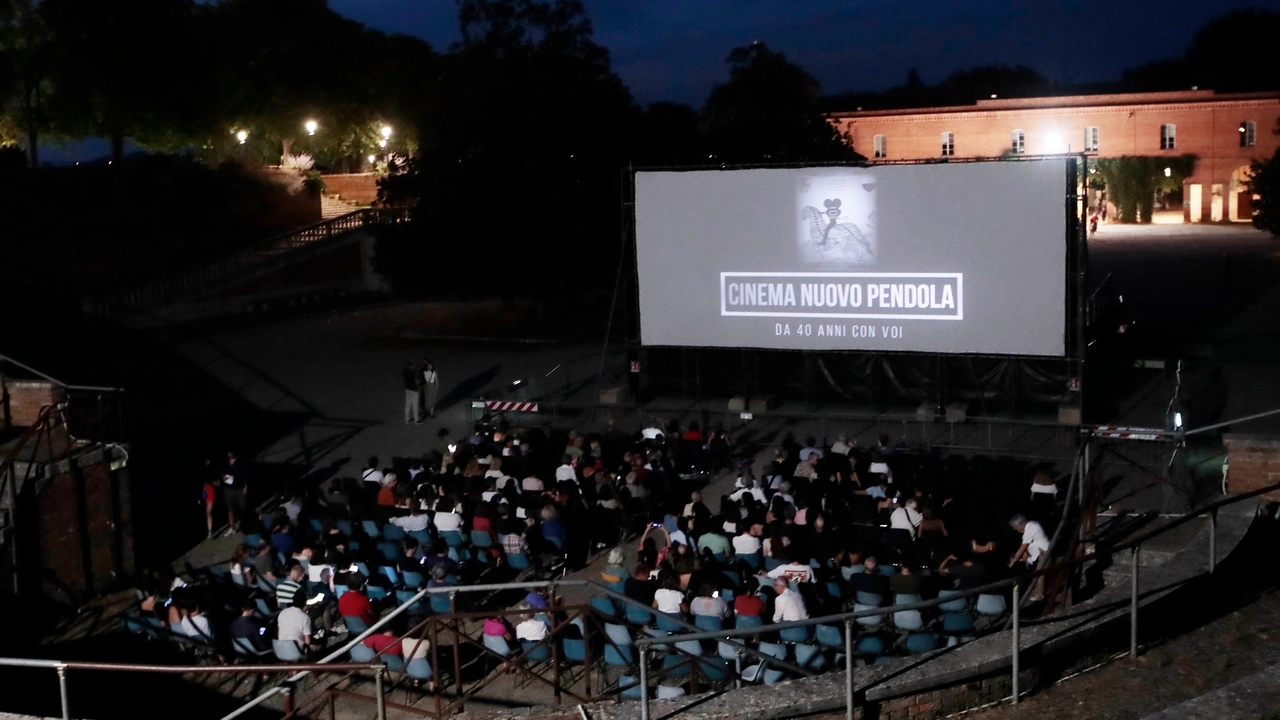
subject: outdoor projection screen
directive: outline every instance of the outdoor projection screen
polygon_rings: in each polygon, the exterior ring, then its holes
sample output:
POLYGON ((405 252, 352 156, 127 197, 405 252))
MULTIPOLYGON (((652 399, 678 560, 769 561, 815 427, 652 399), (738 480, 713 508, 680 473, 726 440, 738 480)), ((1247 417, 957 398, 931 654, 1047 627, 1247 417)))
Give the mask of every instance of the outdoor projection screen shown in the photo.
POLYGON ((883 166, 637 172, 635 179, 635 210, 641 337, 643 345, 821 350, 902 351, 1054 356, 1065 355, 1066 214, 1066 159, 883 166))

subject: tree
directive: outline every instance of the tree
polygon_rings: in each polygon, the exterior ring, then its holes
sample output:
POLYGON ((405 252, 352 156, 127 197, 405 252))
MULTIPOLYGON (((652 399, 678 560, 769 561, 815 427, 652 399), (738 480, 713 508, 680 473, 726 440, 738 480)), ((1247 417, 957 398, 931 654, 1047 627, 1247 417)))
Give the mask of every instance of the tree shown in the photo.
POLYGON ((852 160, 860 157, 820 111, 821 88, 817 80, 782 54, 771 50, 761 41, 731 50, 729 56, 730 80, 714 88, 702 113, 708 148, 716 161, 730 163, 852 160))
POLYGON ((474 275, 483 275, 488 289, 539 294, 564 286, 565 290, 610 282, 620 248, 620 182, 637 113, 625 86, 611 68, 607 51, 593 40, 592 27, 579 1, 463 0, 458 4, 462 39, 443 60, 435 100, 417 124, 426 132, 406 174, 387 177, 380 190, 388 202, 417 202, 412 227, 395 229, 379 237, 378 263, 400 286, 455 291, 475 288, 474 275), (425 272, 443 266, 453 272, 425 272))
POLYGON ((209 65, 194 18, 193 0, 119 0, 113 3, 96 0, 41 0, 39 8, 55 46, 53 81, 58 90, 51 107, 58 133, 73 137, 94 136, 110 139, 113 159, 121 160, 126 138, 168 149, 173 149, 199 140, 198 125, 212 110, 203 69, 209 65))
POLYGON ((0 0, 0 130, 4 136, 10 134, 9 128, 15 129, 25 142, 30 167, 38 166, 39 157, 38 148, 41 136, 50 126, 49 102, 52 96, 52 39, 38 8, 32 0, 0 0))
POLYGON ((1273 90, 1280 73, 1280 45, 1275 41, 1280 35, 1280 12, 1254 8, 1231 12, 1211 21, 1197 32, 1191 45, 1181 57, 1147 64, 1124 73, 1121 84, 1132 90, 1184 90, 1192 86, 1223 91, 1273 90))
POLYGON ((1181 189, 1184 179, 1194 173, 1196 157, 1188 154, 1172 158, 1149 156, 1132 156, 1113 158, 1100 158, 1093 161, 1104 182, 1109 202, 1116 206, 1116 220, 1121 223, 1149 223, 1152 219, 1157 191, 1170 192, 1181 189))
MULTIPOLYGON (((1248 192, 1257 195, 1253 205, 1254 215, 1252 221, 1256 228, 1269 232, 1274 236, 1280 237, 1280 148, 1269 159, 1252 162, 1251 167, 1251 174, 1248 184, 1248 192)), ((1280 119, 1274 133, 1280 135, 1280 119)))

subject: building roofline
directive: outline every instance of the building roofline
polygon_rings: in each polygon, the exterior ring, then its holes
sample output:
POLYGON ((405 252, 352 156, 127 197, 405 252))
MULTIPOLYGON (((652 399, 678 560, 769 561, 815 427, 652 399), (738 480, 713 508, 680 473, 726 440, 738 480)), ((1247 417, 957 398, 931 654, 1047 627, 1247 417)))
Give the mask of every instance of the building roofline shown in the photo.
POLYGON ((939 114, 963 112, 1059 109, 1068 109, 1090 107, 1121 107, 1143 105, 1229 102, 1280 99, 1280 90, 1259 92, 1219 93, 1213 90, 1192 89, 1175 91, 1050 96, 1023 98, 1003 98, 981 99, 972 104, 910 108, 838 111, 826 113, 830 118, 876 117, 939 114))

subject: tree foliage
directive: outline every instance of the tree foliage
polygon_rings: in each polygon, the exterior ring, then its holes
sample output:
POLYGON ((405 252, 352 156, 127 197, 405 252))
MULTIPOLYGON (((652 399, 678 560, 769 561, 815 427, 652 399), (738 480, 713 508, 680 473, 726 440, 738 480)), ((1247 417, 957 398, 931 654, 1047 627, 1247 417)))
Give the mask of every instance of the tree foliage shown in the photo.
POLYGON ((1197 32, 1189 49, 1181 57, 1147 64, 1124 73, 1120 84, 1131 90, 1179 90, 1195 86, 1223 91, 1273 90, 1280 73, 1280 25, 1280 12, 1255 8, 1231 12, 1212 21, 1197 32))
POLYGON ((1157 191, 1169 192, 1181 188, 1184 180, 1194 173, 1196 159, 1194 155, 1185 154, 1177 157, 1131 156, 1115 158, 1100 158, 1093 161, 1104 182, 1109 201, 1116 206, 1116 221, 1123 223, 1149 223, 1152 219, 1157 191))
POLYGON ((822 115, 820 106, 821 88, 817 80, 782 54, 771 50, 761 41, 731 50, 729 55, 730 79, 714 88, 702 113, 707 145, 715 161, 728 163, 850 160, 858 158, 850 145, 822 115))
MULTIPOLYGON (((1256 228, 1269 232, 1274 236, 1280 237, 1280 148, 1269 159, 1256 161, 1251 164, 1251 174, 1247 190, 1256 196, 1253 206, 1254 214, 1252 221, 1256 228)), ((1280 135, 1280 120, 1277 120, 1277 127, 1273 132, 1280 135)))
POLYGON ((52 80, 54 47, 51 34, 34 0, 0 0, 0 147, 20 138, 27 146, 29 163, 34 167, 38 162, 38 142, 51 125, 50 102, 54 96, 52 80))

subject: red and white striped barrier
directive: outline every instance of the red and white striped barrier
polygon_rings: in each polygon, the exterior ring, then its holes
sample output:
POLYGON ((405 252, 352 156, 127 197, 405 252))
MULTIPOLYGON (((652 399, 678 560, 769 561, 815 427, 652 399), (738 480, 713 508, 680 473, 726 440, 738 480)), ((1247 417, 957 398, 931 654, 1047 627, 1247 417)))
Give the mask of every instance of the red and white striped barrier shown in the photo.
POLYGON ((1150 428, 1139 428, 1119 426, 1097 426, 1094 431, 1095 437, 1107 438, 1137 440, 1158 441, 1166 439, 1171 434, 1162 430, 1150 428))
POLYGON ((526 412, 539 412, 539 404, 535 402, 499 401, 484 401, 483 406, 486 410, 495 411, 526 412))

